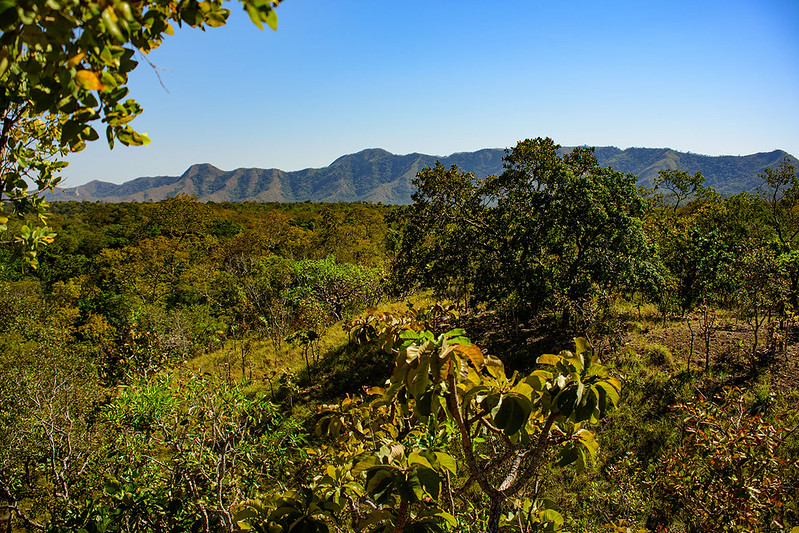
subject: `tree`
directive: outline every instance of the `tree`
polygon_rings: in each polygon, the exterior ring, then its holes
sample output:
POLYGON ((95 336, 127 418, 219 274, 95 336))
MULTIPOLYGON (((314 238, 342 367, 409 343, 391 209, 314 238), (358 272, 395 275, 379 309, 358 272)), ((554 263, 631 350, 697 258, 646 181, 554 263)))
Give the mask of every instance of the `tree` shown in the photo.
MULTIPOLYGON (((510 501, 521 498, 526 517, 546 531, 557 531, 563 519, 556 513, 532 502, 539 496, 538 482, 550 463, 584 469, 592 463, 599 446, 588 426, 597 423, 618 401, 621 384, 599 360, 586 339, 576 339, 576 350, 539 356, 540 368, 525 376, 508 376, 501 361, 473 345, 459 328, 436 335, 417 320, 416 313, 377 313, 374 320, 356 324, 356 329, 369 328, 374 335, 366 335, 371 346, 395 354, 393 372, 387 385, 366 390, 373 399, 347 398, 338 403, 321 407, 317 430, 333 442, 316 452, 326 469, 311 488, 317 497, 316 510, 324 507, 321 502, 336 503, 327 514, 329 520, 343 520, 339 511, 348 510, 356 530, 391 532, 413 531, 438 532, 447 521, 452 526, 474 526, 477 519, 489 533, 498 533, 510 501), (475 491, 479 494, 475 507, 484 511, 487 498, 489 510, 458 524, 455 500, 466 503, 475 491)), ((246 513, 252 525, 267 526, 275 512, 246 513)), ((352 336, 363 338, 358 330, 352 336)))
POLYGON ((496 255, 490 240, 484 236, 492 230, 486 221, 487 200, 481 192, 482 183, 474 174, 461 172, 455 165, 448 169, 437 162, 433 168, 426 168, 419 172, 413 182, 417 189, 412 196, 415 204, 393 214, 393 222, 399 226, 394 245, 394 257, 391 276, 395 290, 404 290, 421 285, 457 301, 468 303, 479 265, 491 264, 491 258, 496 255), (468 242, 470 253, 462 253, 468 242))
POLYGON ((176 529, 204 531, 233 531, 235 524, 232 518, 233 508, 255 492, 255 487, 267 485, 276 468, 286 468, 291 461, 291 449, 304 441, 299 428, 284 420, 277 407, 258 394, 250 396, 244 393, 245 384, 233 384, 204 375, 189 375, 181 378, 169 373, 164 373, 122 389, 118 397, 103 412, 104 421, 114 437, 110 445, 117 453, 107 455, 114 474, 104 492, 110 497, 110 508, 120 510, 118 519, 137 523, 137 531, 153 530, 176 518, 171 511, 175 501, 182 507, 182 517, 189 523, 178 524, 176 529), (150 493, 145 499, 123 497, 127 491, 150 493))
POLYGON ((665 189, 670 192, 670 200, 673 201, 673 212, 675 213, 683 201, 702 191, 705 179, 700 172, 696 172, 693 176, 689 173, 685 171, 674 169, 665 169, 659 171, 657 176, 654 181, 654 190, 665 189))
POLYGON ((6 517, 0 520, 0 526, 12 532, 12 523, 43 530, 42 517, 57 514, 85 496, 95 478, 93 472, 97 432, 91 421, 93 409, 103 393, 97 383, 97 368, 88 350, 73 341, 69 309, 61 308, 55 301, 47 302, 41 297, 37 283, 5 284, 0 294, 0 306, 4 310, 0 326, 0 513, 6 517))
POLYGON ((378 268, 370 268, 354 264, 341 262, 331 255, 324 259, 292 262, 292 266, 296 279, 296 284, 290 291, 291 298, 296 301, 305 315, 304 320, 309 327, 316 328, 326 326, 330 319, 340 320, 354 311, 377 305, 382 297, 381 282, 382 271, 378 268))
POLYGON ((655 262, 642 227, 643 203, 636 188, 634 176, 599 167, 591 149, 578 148, 564 155, 551 139, 522 140, 504 156, 505 170, 501 175, 481 180, 472 175, 438 165, 419 173, 415 182, 418 188, 401 235, 394 267, 401 283, 409 278, 438 289, 445 285, 456 285, 478 302, 489 302, 518 316, 551 309, 564 310, 564 317, 583 314, 585 304, 595 297, 612 293, 641 284, 655 262))
POLYGON ((796 175, 795 169, 786 158, 777 168, 767 168, 760 176, 764 182, 761 193, 768 204, 771 212, 770 220, 781 255, 780 259, 789 281, 789 287, 788 300, 794 313, 799 311, 799 249, 799 193, 799 180, 796 175))
POLYGON ((577 148, 567 154, 559 155, 560 146, 547 139, 540 139, 520 141, 505 157, 505 173, 487 183, 493 196, 497 198, 497 227, 507 231, 508 256, 518 258, 505 263, 509 270, 504 277, 517 288, 521 301, 535 304, 535 294, 525 295, 528 290, 543 291, 550 304, 582 314, 582 307, 593 295, 610 294, 623 288, 632 288, 638 281, 638 273, 649 271, 648 263, 654 261, 642 228, 643 203, 638 194, 635 176, 599 166, 592 149, 577 148), (539 280, 528 286, 530 279, 539 280))
MULTIPOLYGON (((94 126, 98 120, 105 124, 105 137, 112 148, 117 140, 126 145, 141 145, 149 143, 148 137, 135 131, 129 124, 143 110, 135 100, 128 98, 128 75, 139 63, 133 58, 138 52, 146 61, 146 54, 160 45, 166 35, 174 34, 173 24, 204 29, 224 25, 231 11, 223 7, 223 0, 189 0, 177 3, 154 0, 131 2, 124 0, 101 1, 57 0, 1 0, 0 5, 0 105, 0 201, 9 204, 13 213, 21 216, 35 212, 43 221, 48 207, 40 194, 59 184, 58 172, 67 165, 61 158, 68 153, 78 151, 100 136, 94 126)), ((276 30, 277 17, 274 9, 281 0, 240 0, 252 20, 261 29, 264 22, 276 30)), ((30 228, 16 238, 33 250, 53 237, 46 230, 36 233, 30 228)))

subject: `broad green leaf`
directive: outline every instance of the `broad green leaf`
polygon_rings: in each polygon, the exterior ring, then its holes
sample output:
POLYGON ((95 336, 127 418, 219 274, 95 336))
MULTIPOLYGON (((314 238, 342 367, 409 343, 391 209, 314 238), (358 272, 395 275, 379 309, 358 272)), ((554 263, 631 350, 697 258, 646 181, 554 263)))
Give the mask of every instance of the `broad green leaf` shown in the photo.
POLYGON ((386 466, 379 467, 374 467, 366 471, 366 482, 365 489, 367 493, 372 495, 381 503, 386 500, 392 486, 394 486, 400 473, 397 468, 386 466))
POLYGON ((584 369, 583 360, 581 356, 577 355, 578 356, 573 356, 563 359, 573 368, 569 369, 569 373, 574 373, 578 375, 582 373, 583 369, 584 369))
POLYGON ((578 406, 574 414, 574 419, 577 423, 591 419, 598 405, 598 399, 595 390, 592 388, 588 389, 588 393, 584 393, 583 401, 578 406))
POLYGON ((429 381, 429 370, 431 354, 429 350, 419 355, 419 364, 412 382, 410 383, 409 390, 413 396, 417 399, 421 398, 424 394, 427 388, 429 381))
POLYGON ((584 429, 579 429, 575 434, 575 436, 579 441, 586 449, 589 453, 592 459, 596 458, 599 448, 599 444, 596 439, 594 433, 588 430, 584 429))
POLYGON ((414 451, 409 454, 408 459, 408 465, 422 465, 428 468, 433 468, 428 459, 419 454, 417 451, 414 451))
POLYGON ((270 9, 266 16, 265 22, 272 30, 276 31, 278 26, 278 18, 274 9, 270 9))
POLYGON ((441 478, 437 472, 431 468, 420 466, 415 470, 419 480, 421 482, 422 486, 427 493, 434 498, 438 498, 441 490, 441 478))
POLYGON ((251 21, 260 29, 263 30, 263 26, 260 13, 256 7, 249 2, 245 2, 245 8, 251 21))
POLYGON ((562 467, 567 466, 576 462, 579 457, 579 453, 575 447, 571 444, 570 444, 563 447, 560 454, 558 459, 557 464, 562 467))
POLYGON ((532 389, 539 392, 543 390, 545 385, 553 376, 551 372, 544 370, 539 369, 534 371, 529 375, 522 380, 523 382, 528 384, 532 389))
POLYGON ((526 424, 533 407, 529 399, 517 394, 510 393, 503 396, 498 410, 494 418, 494 425, 503 430, 506 435, 514 435, 526 424))
POLYGON ((523 380, 519 382, 512 388, 512 392, 518 394, 523 397, 532 399, 532 397, 535 393, 535 391, 531 385, 527 381, 523 380))
POLYGON ((557 395, 555 402, 559 412, 564 416, 569 417, 572 413, 576 405, 576 387, 568 387, 557 395))
POLYGON ((501 360, 496 357, 487 354, 484 358, 485 368, 494 379, 501 385, 505 385, 507 381, 507 377, 505 372, 504 365, 501 360))
POLYGON ((418 471, 420 469, 415 469, 405 474, 404 479, 398 476, 396 483, 396 490, 401 499, 412 503, 419 501, 424 497, 424 490, 421 479, 419 478, 418 471))
POLYGON ((457 474, 457 463, 455 459, 450 455, 442 452, 435 452, 435 456, 438 461, 439 465, 443 468, 449 471, 453 474, 457 474))
POLYGON ((608 380, 602 381, 596 384, 595 390, 601 391, 600 394, 600 407, 603 412, 609 407, 618 405, 620 397, 619 390, 610 380, 618 381, 613 378, 609 378, 608 380), (609 401, 610 405, 606 405, 609 401))
POLYGON ((234 515, 234 519, 237 523, 238 527, 242 529, 251 529, 252 526, 247 521, 253 518, 257 518, 259 513, 254 509, 250 507, 245 507, 239 511, 234 515))
POLYGON ((449 527, 454 528, 458 526, 458 522, 456 518, 451 514, 447 512, 443 511, 439 511, 433 516, 438 516, 444 519, 447 523, 449 527))
POLYGON ((553 509, 547 509, 540 512, 539 517, 540 521, 544 524, 552 524, 552 528, 547 528, 546 531, 559 531, 562 527, 564 523, 564 518, 560 513, 553 509))
POLYGON ((579 354, 587 353, 590 354, 593 348, 589 341, 583 337, 578 337, 574 339, 576 346, 576 353, 579 354))
POLYGON ((353 476, 357 476, 363 472, 377 465, 379 462, 378 458, 374 456, 370 456, 357 462, 351 471, 353 476))
POLYGON ((405 329, 400 333, 399 338, 409 340, 407 339, 412 339, 414 340, 419 338, 419 333, 412 329, 405 329))

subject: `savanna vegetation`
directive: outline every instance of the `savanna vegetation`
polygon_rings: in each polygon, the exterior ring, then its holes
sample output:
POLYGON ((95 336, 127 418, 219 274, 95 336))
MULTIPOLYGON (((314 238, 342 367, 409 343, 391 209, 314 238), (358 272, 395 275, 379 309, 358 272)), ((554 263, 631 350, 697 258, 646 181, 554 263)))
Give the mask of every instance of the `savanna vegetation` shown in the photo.
MULTIPOLYGON (((634 177, 598 166, 589 148, 563 154, 550 139, 533 139, 508 150, 504 174, 484 179, 441 165, 419 173, 414 205, 404 207, 361 204, 202 204, 187 196, 145 204, 61 203, 49 206, 48 242, 33 258, 25 241, 2 248, 0 344, 0 526, 9 531, 381 531, 784 531, 799 526, 796 306, 798 286, 799 190, 794 169, 786 164, 763 173, 760 193, 722 197, 704 186, 702 176, 664 170, 653 190, 637 189, 634 177)), ((8 216, 6 236, 24 232, 25 217, 8 216)))
MULTIPOLYGON (((636 177, 599 166, 590 148, 563 153, 551 139, 524 140, 507 152, 504 172, 486 179, 439 165, 418 174, 413 205, 403 208, 362 204, 214 205, 179 196, 156 204, 65 203, 48 207, 41 194, 57 185, 64 156, 99 138, 102 123, 108 144, 142 145, 150 141, 129 125, 142 109, 127 93, 128 74, 179 25, 208 29, 226 24, 229 11, 220 0, 150 1, 0 0, 0 236, 0 528, 6 531, 89 532, 322 532, 793 531, 799 529, 797 316, 799 308, 799 183, 789 163, 765 171, 759 193, 720 196, 697 174, 664 170, 650 191, 636 188, 636 177)), ((276 28, 278 0, 241 0, 254 24, 276 28)))

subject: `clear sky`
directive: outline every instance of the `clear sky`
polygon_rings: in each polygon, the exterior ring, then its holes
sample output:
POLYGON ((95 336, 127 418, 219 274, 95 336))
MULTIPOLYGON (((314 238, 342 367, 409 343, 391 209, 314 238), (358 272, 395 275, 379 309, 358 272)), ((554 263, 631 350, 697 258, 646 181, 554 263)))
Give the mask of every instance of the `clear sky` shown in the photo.
POLYGON ((799 0, 647 1, 430 0, 426 2, 400 2, 384 0, 286 0, 278 7, 279 31, 257 30, 237 2, 227 5, 233 12, 227 27, 207 30, 181 29, 148 57, 158 67, 166 91, 153 70, 143 61, 130 78, 131 93, 144 107, 144 113, 131 124, 152 138, 149 147, 108 149, 101 139, 70 159, 64 186, 74 186, 95 179, 120 183, 140 176, 179 175, 192 164, 207 162, 225 170, 243 167, 296 169, 325 166, 341 155, 377 146, 398 154, 417 152, 439 155, 490 147, 507 147, 526 137, 549 136, 562 145, 665 147, 711 155, 739 155, 782 149, 799 157, 799 0))

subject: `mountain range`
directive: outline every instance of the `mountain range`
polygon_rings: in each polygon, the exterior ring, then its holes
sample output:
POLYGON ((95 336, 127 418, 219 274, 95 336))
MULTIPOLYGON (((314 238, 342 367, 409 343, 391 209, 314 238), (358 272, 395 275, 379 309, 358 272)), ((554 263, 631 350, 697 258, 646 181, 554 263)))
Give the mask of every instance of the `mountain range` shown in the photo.
MULTIPOLYGON (((341 202, 362 201, 389 204, 409 204, 413 190, 412 180, 419 171, 440 161, 446 167, 453 165, 482 177, 503 172, 502 159, 506 150, 492 149, 455 153, 445 157, 415 153, 397 156, 383 149, 367 149, 357 153, 341 156, 327 167, 290 171, 275 169, 245 168, 225 171, 207 163, 193 165, 180 176, 141 177, 121 184, 95 181, 76 187, 58 189, 46 197, 50 201, 103 201, 107 202, 156 201, 180 194, 195 195, 200 201, 227 202, 341 202)), ((679 169, 693 173, 699 171, 705 176, 705 183, 724 195, 754 190, 762 181, 757 177, 764 169, 778 165, 786 158, 799 169, 799 160, 782 150, 743 156, 708 156, 662 148, 634 148, 598 147, 595 151, 599 164, 637 175, 639 185, 651 186, 658 171, 664 169, 679 169)))

